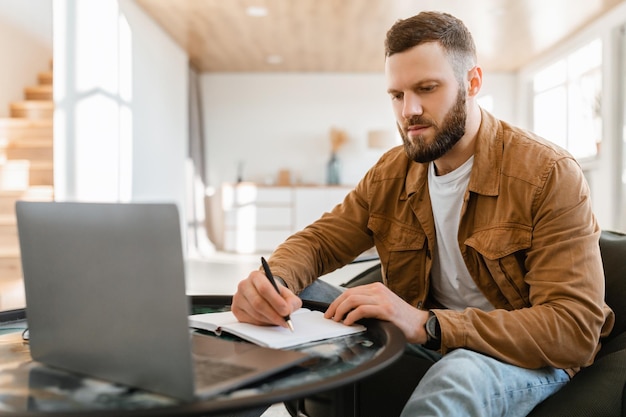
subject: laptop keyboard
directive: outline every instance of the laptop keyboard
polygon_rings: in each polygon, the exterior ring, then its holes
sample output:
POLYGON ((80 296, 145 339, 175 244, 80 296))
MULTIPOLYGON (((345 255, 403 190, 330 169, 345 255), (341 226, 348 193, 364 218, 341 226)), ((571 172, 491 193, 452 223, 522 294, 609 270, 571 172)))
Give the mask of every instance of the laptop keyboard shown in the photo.
POLYGON ((194 361, 196 384, 200 387, 231 379, 250 373, 254 369, 244 366, 240 366, 232 363, 228 363, 203 357, 194 361))

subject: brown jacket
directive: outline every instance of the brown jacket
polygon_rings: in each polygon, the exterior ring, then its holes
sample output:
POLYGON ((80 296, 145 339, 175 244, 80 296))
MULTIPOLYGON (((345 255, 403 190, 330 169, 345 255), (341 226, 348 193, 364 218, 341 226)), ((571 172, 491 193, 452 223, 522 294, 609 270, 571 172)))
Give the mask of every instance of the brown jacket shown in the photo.
MULTIPOLYGON (((470 308, 460 311, 434 309, 442 329, 442 353, 461 347, 477 351, 521 367, 534 368, 549 366, 568 370, 572 374, 580 367, 591 365, 599 347, 599 337, 610 333, 614 320, 613 313, 604 302, 604 277, 598 242, 600 230, 592 211, 588 187, 580 167, 570 155, 556 146, 530 133, 513 127, 484 111, 476 143, 473 167, 462 210, 458 236, 459 247, 469 271, 477 285, 496 309, 488 312, 470 308)), ((387 152, 346 197, 344 202, 278 247, 270 261, 274 273, 283 278, 293 291, 299 291, 317 277, 346 264, 374 244, 380 257, 385 285, 417 308, 436 308, 429 298, 429 279, 436 238, 427 183, 427 165, 409 161, 401 145, 387 152)))

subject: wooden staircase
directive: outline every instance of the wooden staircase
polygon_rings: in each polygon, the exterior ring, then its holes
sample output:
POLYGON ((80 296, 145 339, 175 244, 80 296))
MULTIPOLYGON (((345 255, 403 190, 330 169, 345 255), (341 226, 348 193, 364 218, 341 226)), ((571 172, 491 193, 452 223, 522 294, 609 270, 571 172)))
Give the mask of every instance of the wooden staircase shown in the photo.
POLYGON ((15 214, 15 202, 19 200, 53 201, 53 125, 52 70, 38 74, 38 85, 24 87, 24 101, 10 103, 10 118, 0 118, 0 310, 8 310, 25 306, 20 255, 15 214))

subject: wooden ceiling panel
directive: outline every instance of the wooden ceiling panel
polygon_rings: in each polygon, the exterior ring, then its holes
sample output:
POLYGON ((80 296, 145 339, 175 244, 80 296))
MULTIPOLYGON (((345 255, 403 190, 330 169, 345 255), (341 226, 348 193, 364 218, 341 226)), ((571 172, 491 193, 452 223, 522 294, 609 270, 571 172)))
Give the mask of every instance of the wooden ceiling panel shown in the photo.
POLYGON ((476 42, 481 65, 488 71, 510 71, 518 68, 568 37, 624 0, 480 0, 476 1, 444 0, 135 0, 189 54, 191 63, 202 72, 382 72, 384 65, 383 44, 386 31, 398 19, 408 17, 422 10, 442 10, 461 18, 472 32, 476 42), (264 7, 268 12, 263 16, 251 16, 246 13, 247 7, 264 7))

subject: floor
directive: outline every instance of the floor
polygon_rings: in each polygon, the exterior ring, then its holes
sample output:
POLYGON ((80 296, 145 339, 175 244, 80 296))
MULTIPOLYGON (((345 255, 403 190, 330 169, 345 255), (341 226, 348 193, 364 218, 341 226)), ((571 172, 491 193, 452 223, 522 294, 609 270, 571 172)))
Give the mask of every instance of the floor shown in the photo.
MULTIPOLYGON (((187 260, 187 294, 221 294, 229 295, 235 292, 239 281, 247 277, 250 272, 259 268, 261 254, 249 255, 240 255, 225 253, 214 253, 207 257, 187 260)), ((360 272, 376 264, 378 260, 350 264, 321 278, 326 281, 338 285, 345 283, 360 272)), ((291 417, 282 403, 273 405, 261 417, 291 417)))

